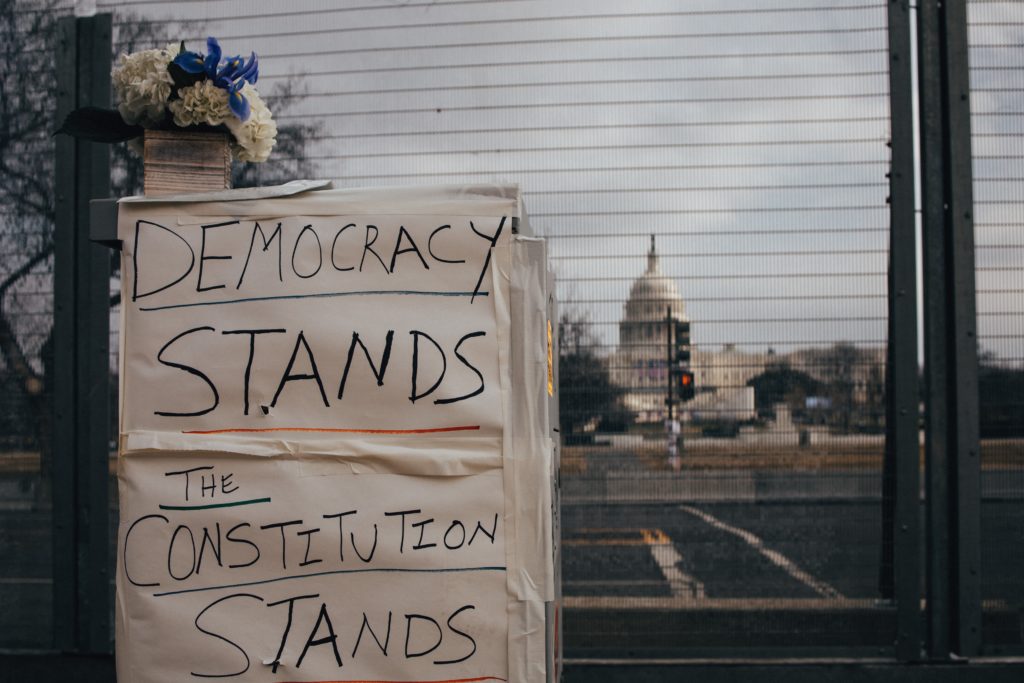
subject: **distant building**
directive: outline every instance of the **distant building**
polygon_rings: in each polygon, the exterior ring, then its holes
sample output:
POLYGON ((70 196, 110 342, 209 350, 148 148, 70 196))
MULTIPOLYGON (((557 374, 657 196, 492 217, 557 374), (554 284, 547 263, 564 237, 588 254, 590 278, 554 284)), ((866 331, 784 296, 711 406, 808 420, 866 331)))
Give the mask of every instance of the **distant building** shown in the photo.
MULTIPOLYGON (((749 420, 756 417, 754 389, 746 384, 772 366, 787 365, 823 382, 839 380, 849 388, 847 402, 850 407, 878 404, 884 385, 884 348, 866 349, 848 345, 808 348, 782 354, 771 352, 746 352, 729 343, 716 351, 699 347, 699 338, 692 336, 691 369, 695 375, 696 397, 682 406, 685 416, 703 420, 749 420)), ((655 241, 652 235, 645 272, 633 282, 619 325, 619 346, 609 360, 612 381, 624 390, 622 407, 635 415, 638 422, 659 422, 667 417, 666 396, 668 359, 667 320, 689 321, 684 300, 674 280, 661 272, 655 241)))
POLYGON ((698 391, 696 398, 684 406, 694 418, 706 420, 729 420, 744 421, 756 418, 755 396, 753 387, 747 386, 747 382, 763 373, 772 356, 766 353, 752 353, 737 349, 734 344, 726 344, 721 350, 715 351, 696 349, 692 355, 692 366, 698 391))
POLYGON ((619 326, 619 347, 611 361, 612 381, 625 390, 623 399, 625 408, 636 415, 638 421, 649 422, 663 419, 666 414, 666 393, 668 358, 667 320, 688 321, 683 300, 674 281, 661 273, 653 235, 652 235, 646 270, 632 285, 619 326))
MULTIPOLYGON (((667 320, 688 321, 684 301, 674 281, 661 272, 655 241, 652 235, 646 271, 633 283, 619 326, 619 346, 612 360, 612 380, 624 390, 624 408, 636 415, 637 422, 656 422, 667 418, 666 396, 668 357, 667 320)), ((721 418, 743 420, 755 418, 753 389, 745 385, 747 381, 765 370, 766 354, 747 354, 730 346, 720 352, 710 352, 693 347, 691 364, 698 393, 695 399, 685 404, 684 411, 711 419, 721 418)))

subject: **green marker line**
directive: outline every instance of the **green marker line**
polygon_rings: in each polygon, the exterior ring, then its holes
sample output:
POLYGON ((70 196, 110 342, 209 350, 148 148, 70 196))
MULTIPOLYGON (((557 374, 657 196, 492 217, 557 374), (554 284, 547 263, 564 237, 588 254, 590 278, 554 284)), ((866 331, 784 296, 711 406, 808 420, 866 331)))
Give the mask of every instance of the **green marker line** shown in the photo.
POLYGON ((171 596, 184 594, 246 587, 301 579, 305 579, 337 575, 377 573, 449 573, 507 571, 506 566, 473 566, 471 567, 420 568, 398 568, 390 567, 329 570, 311 573, 281 576, 268 579, 256 580, 238 583, 200 587, 153 593, 153 597, 171 596))
POLYGON ((161 510, 200 510, 218 508, 232 507, 271 502, 271 497, 257 499, 202 505, 188 506, 158 505, 161 510))

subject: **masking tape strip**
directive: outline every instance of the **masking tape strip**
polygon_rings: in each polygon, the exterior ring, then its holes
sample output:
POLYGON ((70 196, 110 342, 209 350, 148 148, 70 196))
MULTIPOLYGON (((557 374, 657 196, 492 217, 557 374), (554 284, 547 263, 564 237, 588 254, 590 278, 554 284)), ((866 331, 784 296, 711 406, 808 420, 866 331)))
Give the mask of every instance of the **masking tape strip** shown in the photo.
POLYGON ((546 290, 546 254, 544 240, 519 238, 513 242, 512 303, 513 332, 520 339, 512 344, 513 375, 519 379, 512 388, 513 410, 506 430, 513 437, 514 501, 519 526, 516 540, 517 564, 510 574, 510 580, 516 580, 515 572, 519 573, 517 591, 520 599, 547 601, 553 600, 553 567, 551 541, 551 471, 547 401, 546 290))
POLYGON ((398 215, 470 215, 493 216, 519 215, 518 185, 442 185, 417 188, 402 188, 400 193, 393 188, 327 189, 292 196, 230 201, 194 201, 180 202, 156 199, 122 201, 119 206, 119 223, 136 215, 151 215, 160 211, 194 217, 194 222, 202 222, 203 217, 267 218, 294 215, 325 216, 375 214, 398 215))
POLYGON ((333 463, 347 463, 353 473, 388 473, 431 476, 461 476, 501 469, 500 437, 450 437, 426 439, 326 439, 298 441, 278 438, 248 438, 236 435, 186 435, 170 432, 132 432, 121 436, 120 457, 141 457, 168 452, 185 453, 218 453, 243 455, 255 457, 276 457, 285 456, 329 459, 333 463))
MULTIPOLYGON (((498 326, 509 331, 510 340, 500 346, 510 349, 509 371, 515 379, 504 394, 506 400, 503 458, 505 463, 506 545, 509 610, 509 681, 544 681, 546 676, 546 624, 544 603, 554 599, 554 571, 552 553, 551 469, 547 383, 547 279, 545 242, 537 239, 515 238, 512 244, 508 275, 509 291, 507 305, 498 308, 510 312, 509 326, 498 326)), ((502 291, 495 282, 494 291, 502 291)))

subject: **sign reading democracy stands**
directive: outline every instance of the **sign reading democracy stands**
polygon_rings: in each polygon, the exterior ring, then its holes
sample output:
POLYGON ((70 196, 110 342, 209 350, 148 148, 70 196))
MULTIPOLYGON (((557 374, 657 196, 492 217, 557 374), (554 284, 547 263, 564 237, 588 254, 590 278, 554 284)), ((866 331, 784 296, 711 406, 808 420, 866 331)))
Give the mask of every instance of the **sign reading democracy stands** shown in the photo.
POLYGON ((120 205, 119 235, 123 242, 122 383, 117 620, 118 676, 121 681, 177 681, 213 678, 242 681, 366 681, 510 680, 510 659, 538 646, 509 622, 519 600, 508 567, 518 562, 507 527, 529 536, 528 522, 518 522, 506 468, 507 444, 510 242, 517 197, 474 202, 406 202, 391 214, 387 202, 359 202, 344 193, 319 192, 294 198, 208 204, 129 202, 120 205))
POLYGON ((506 217, 312 216, 186 223, 178 215, 148 215, 133 221, 124 235, 127 369, 125 426, 129 430, 211 432, 325 427, 329 423, 360 430, 473 429, 495 434, 501 420, 491 254, 510 234, 506 217), (173 382, 173 391, 144 391, 142 387, 173 382))

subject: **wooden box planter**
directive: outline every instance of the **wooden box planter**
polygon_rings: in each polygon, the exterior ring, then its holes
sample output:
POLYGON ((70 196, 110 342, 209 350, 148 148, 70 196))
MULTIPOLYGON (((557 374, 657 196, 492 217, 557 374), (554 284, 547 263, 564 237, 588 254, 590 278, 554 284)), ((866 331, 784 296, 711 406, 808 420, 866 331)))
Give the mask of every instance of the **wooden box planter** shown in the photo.
POLYGON ((207 132, 146 130, 144 136, 144 194, 148 197, 214 191, 231 188, 231 153, 228 135, 224 133, 207 132))

